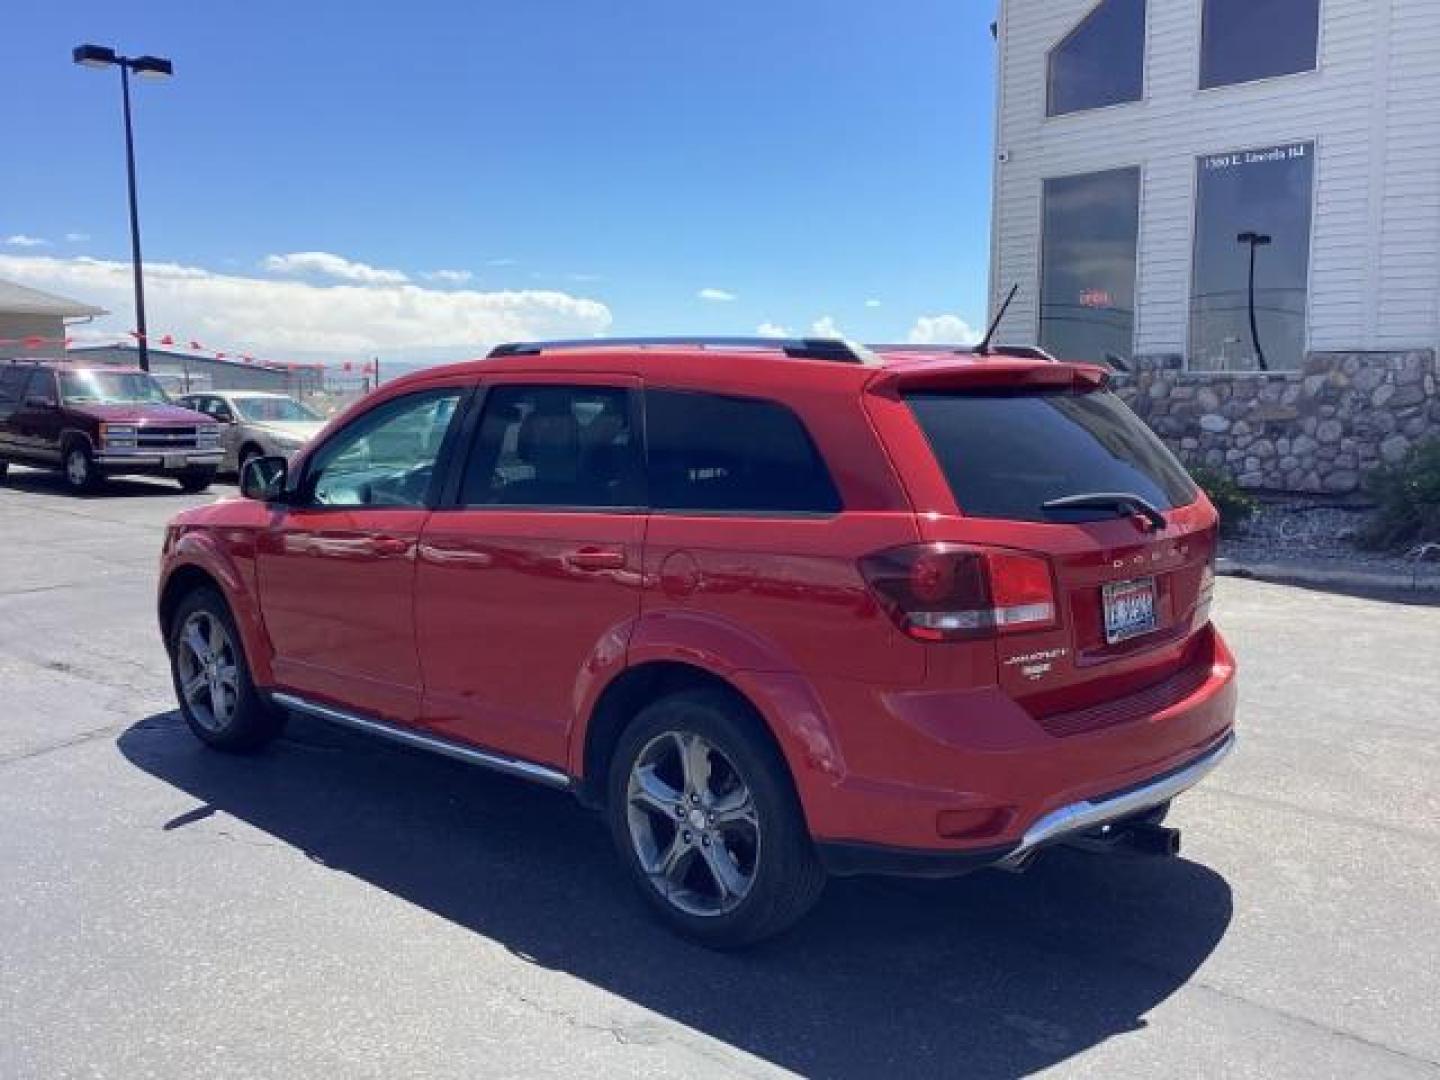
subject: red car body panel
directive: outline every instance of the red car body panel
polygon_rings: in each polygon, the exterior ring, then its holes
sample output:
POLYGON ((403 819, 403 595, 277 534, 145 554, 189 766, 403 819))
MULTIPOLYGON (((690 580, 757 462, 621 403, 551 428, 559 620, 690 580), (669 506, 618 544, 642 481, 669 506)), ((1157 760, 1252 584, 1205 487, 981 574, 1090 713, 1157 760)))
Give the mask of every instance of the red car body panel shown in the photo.
POLYGON ((686 664, 722 679, 746 697, 769 726, 790 768, 810 830, 817 839, 919 851, 987 851, 1012 846, 1031 824, 1059 806, 1117 791, 1184 764, 1228 735, 1235 712, 1234 659, 1209 621, 1209 586, 1218 517, 1204 496, 1165 515, 1165 529, 1146 533, 1126 518, 1067 525, 965 517, 900 390, 913 386, 952 386, 971 378, 1016 385, 1101 382, 1097 369, 1029 360, 937 359, 896 355, 882 368, 681 349, 596 349, 456 365, 393 382, 339 419, 291 467, 296 470, 347 419, 396 395, 430 387, 552 382, 706 390, 778 401, 798 414, 835 479, 845 510, 831 518, 663 513, 555 513, 492 509, 310 511, 235 501, 189 511, 171 527, 161 589, 184 567, 212 574, 231 602, 258 685, 308 696, 584 777, 587 729, 606 687, 629 670, 655 662, 686 664), (858 562, 880 550, 933 540, 1043 553, 1051 568, 1060 615, 1054 627, 979 640, 927 643, 905 635, 881 607, 858 562), (1095 602, 1102 583, 1143 573, 1156 579, 1160 630, 1107 647, 1095 602), (1037 655, 1054 665, 1043 679, 1024 670, 1037 655))

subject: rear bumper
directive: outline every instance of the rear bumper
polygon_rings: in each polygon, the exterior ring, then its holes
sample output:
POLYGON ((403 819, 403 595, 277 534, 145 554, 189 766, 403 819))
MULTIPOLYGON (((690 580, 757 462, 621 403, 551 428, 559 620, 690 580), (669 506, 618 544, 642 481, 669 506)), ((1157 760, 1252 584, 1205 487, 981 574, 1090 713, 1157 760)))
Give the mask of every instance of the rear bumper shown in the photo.
POLYGON ((996 686, 970 690, 838 696, 827 701, 838 744, 846 750, 843 769, 829 779, 796 770, 810 831, 838 872, 911 872, 904 867, 917 860, 925 877, 948 862, 959 872, 976 865, 1019 864, 1035 850, 1168 801, 1203 778, 1227 756, 1233 743, 1236 696, 1234 660, 1217 633, 1209 626, 1195 653, 1197 679, 1178 682, 1177 696, 1162 701, 1140 694, 1147 711, 1130 710, 1131 701, 1116 701, 1120 723, 1071 735, 1055 736, 996 686))

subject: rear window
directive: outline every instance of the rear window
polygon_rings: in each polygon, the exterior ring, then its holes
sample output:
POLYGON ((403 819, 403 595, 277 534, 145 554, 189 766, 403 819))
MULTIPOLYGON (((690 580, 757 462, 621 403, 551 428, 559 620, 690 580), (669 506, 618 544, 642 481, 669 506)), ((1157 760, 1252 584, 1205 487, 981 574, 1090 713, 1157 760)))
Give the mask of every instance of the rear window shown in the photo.
POLYGON ((907 393, 906 400, 926 434, 960 509, 966 516, 1031 521, 1083 521, 1115 516, 1107 509, 1043 510, 1043 503, 1063 497, 1101 492, 1139 495, 1162 511, 1194 502, 1198 491, 1186 472, 1160 440, 1112 392, 1025 391, 907 393))

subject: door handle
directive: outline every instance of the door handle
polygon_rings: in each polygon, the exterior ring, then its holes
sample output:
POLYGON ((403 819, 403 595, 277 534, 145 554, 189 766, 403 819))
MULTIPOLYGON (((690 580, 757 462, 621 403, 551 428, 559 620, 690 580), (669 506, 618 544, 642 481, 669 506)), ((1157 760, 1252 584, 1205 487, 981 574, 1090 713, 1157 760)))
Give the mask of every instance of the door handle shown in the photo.
POLYGON ((408 555, 411 549, 411 543, 405 539, 389 537, 380 537, 373 541, 372 550, 376 555, 390 557, 408 555))
POLYGON ((599 548, 583 548, 567 554, 564 558, 566 563, 574 568, 588 570, 616 570, 623 569, 626 563, 624 550, 599 548))

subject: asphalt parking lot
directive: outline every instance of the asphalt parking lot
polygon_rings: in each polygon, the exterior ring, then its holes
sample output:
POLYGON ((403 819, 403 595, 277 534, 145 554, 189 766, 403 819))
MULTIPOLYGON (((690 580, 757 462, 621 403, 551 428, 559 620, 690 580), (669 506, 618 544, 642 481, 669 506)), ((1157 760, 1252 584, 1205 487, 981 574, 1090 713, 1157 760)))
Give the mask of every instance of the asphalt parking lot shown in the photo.
POLYGON ((176 716, 151 601, 163 522, 195 498, 162 483, 117 482, 103 498, 71 499, 52 476, 13 468, 0 493, 0 1077, 762 1076, 1014 1076, 1042 1071, 1091 1076, 1440 1076, 1440 609, 1222 579, 1216 614, 1243 663, 1242 746, 1222 770, 1178 805, 1170 820, 1186 829, 1183 859, 1129 862, 1061 850, 1022 876, 989 873, 946 883, 839 881, 796 933, 749 953, 717 955, 675 940, 649 920, 612 858, 601 826, 566 797, 300 720, 265 754, 237 759, 202 750, 176 716))

